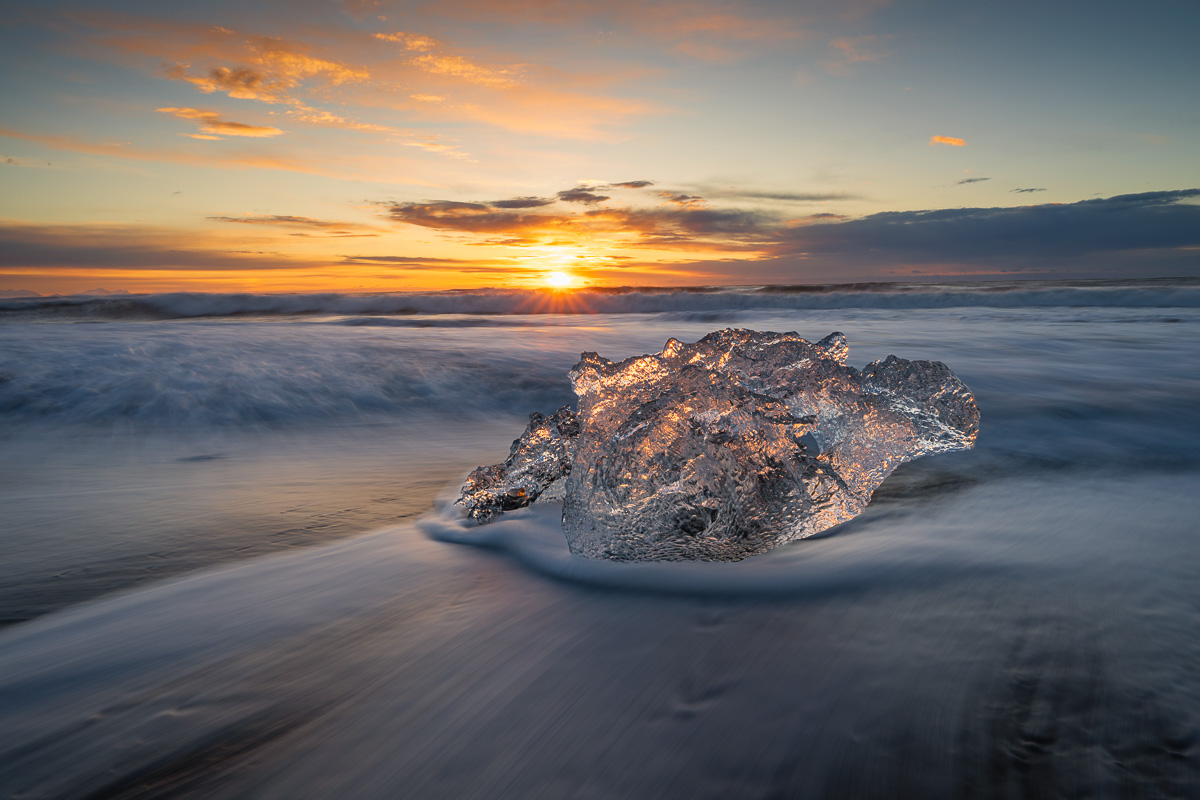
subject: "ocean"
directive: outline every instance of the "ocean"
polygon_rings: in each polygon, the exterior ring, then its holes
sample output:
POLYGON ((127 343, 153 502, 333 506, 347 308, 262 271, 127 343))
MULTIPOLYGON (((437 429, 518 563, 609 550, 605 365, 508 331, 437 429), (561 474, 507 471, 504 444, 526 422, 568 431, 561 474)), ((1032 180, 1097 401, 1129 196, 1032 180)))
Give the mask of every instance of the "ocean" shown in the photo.
POLYGON ((1155 280, 540 291, 517 289, 363 295, 178 294, 0 300, 0 798, 685 798, 1200 797, 1200 280, 1155 280), (612 563, 569 555, 554 508, 531 507, 483 528, 463 529, 447 504, 470 468, 503 460, 530 413, 573 403, 567 372, 583 350, 620 360, 728 327, 797 332, 812 342, 841 330, 856 368, 887 355, 944 361, 974 391, 983 417, 975 450, 920 459, 897 469, 858 519, 738 564, 612 563))

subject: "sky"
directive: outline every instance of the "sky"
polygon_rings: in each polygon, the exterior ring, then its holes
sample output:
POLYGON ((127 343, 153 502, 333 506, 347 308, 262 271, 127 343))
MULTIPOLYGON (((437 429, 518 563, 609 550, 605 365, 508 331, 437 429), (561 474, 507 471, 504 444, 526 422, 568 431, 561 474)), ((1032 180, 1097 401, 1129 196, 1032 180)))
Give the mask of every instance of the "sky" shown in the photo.
POLYGON ((299 0, 44 2, 7 6, 0 35, 0 289, 66 294, 96 288, 131 291, 393 291, 505 286, 709 285, 1200 276, 1200 5, 1193 1, 964 3, 941 0, 794 0, 790 2, 521 0, 299 0))

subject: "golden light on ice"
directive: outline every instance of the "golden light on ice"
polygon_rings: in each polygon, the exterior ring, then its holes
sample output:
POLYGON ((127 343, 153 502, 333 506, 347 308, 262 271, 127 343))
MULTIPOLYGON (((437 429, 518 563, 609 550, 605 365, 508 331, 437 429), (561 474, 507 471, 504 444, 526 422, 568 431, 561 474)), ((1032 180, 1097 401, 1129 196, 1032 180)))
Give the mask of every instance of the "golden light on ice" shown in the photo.
POLYGON ((574 283, 575 279, 572 275, 559 271, 546 273, 544 280, 547 286, 558 289, 570 287, 574 283))

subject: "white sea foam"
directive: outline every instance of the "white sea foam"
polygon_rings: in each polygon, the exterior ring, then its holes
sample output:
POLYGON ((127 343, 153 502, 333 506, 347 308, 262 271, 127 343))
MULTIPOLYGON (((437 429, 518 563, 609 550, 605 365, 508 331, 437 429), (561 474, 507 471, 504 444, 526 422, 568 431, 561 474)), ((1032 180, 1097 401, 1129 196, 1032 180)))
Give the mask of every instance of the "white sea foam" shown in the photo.
POLYGON ((317 293, 309 294, 181 293, 107 297, 18 298, 0 301, 0 319, 172 319, 200 317, 325 315, 352 316, 412 314, 436 315, 455 314, 606 314, 762 310, 874 309, 1071 307, 1200 308, 1200 282, 1193 279, 1166 279, 1157 281, 1027 282, 936 284, 864 284, 819 286, 717 287, 671 289, 585 289, 566 294, 530 289, 488 289, 422 293, 358 294, 317 293))

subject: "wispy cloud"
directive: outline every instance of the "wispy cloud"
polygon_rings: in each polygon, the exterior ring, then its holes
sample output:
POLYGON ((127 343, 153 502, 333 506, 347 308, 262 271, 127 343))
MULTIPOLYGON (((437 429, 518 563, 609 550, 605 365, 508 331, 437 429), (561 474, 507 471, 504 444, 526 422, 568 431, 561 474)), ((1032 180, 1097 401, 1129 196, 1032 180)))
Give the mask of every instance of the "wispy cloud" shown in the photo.
POLYGON ((171 114, 179 118, 196 122, 202 131, 211 136, 203 137, 193 134, 192 138, 220 138, 220 136, 236 136, 256 138, 267 138, 280 135, 285 132, 273 126, 257 126, 223 119, 218 112, 184 107, 166 107, 155 109, 159 112, 171 114))
POLYGON ((461 56, 441 53, 430 53, 416 56, 410 59, 409 63, 421 70, 433 75, 444 76, 480 85, 504 88, 514 87, 519 83, 522 70, 519 66, 499 68, 485 67, 461 56))
POLYGON ((238 215, 236 216, 208 216, 207 220, 246 225, 267 226, 275 228, 298 229, 289 236, 316 236, 329 238, 374 237, 381 235, 377 228, 350 222, 323 220, 303 216, 283 215, 238 215))
POLYGON ((509 259, 490 263, 486 261, 443 258, 431 258, 412 256, 378 255, 343 255, 340 262, 345 265, 388 267, 403 271, 446 271, 470 274, 490 274, 500 276, 510 276, 514 274, 525 274, 528 270, 520 269, 518 264, 509 259))
POLYGON ((131 160, 221 167, 235 169, 258 169, 288 171, 338 178, 383 183, 395 183, 402 178, 409 183, 428 183, 420 177, 415 162, 391 156, 363 159, 352 155, 330 154, 308 157, 293 154, 238 151, 209 152, 207 148, 193 149, 156 148, 117 142, 93 142, 69 136, 36 133, 0 128, 0 136, 30 141, 53 149, 131 160))
POLYGON ((691 208, 696 207, 702 207, 705 203, 705 199, 698 195, 690 195, 682 193, 674 193, 667 191, 659 191, 659 196, 663 198, 665 202, 678 206, 691 208))
POLYGON ((1041 187, 1036 187, 1032 188, 1015 188, 1009 191, 1017 193, 1030 193, 1046 191, 1046 189, 1041 187))
POLYGON ((363 116, 402 111, 419 124, 459 124, 465 121, 545 136, 584 139, 610 138, 610 130, 628 119, 660 110, 648 100, 617 97, 606 90, 620 81, 620 72, 606 67, 590 74, 498 59, 485 50, 454 45, 416 31, 374 33, 360 29, 336 28, 319 32, 308 30, 290 38, 220 27, 175 22, 129 14, 74 12, 62 15, 111 58, 128 61, 131 56, 152 59, 160 75, 192 85, 200 92, 280 106, 290 118, 308 124, 405 137, 401 144, 462 159, 454 144, 431 132, 420 136, 363 116))
POLYGON ((836 75, 847 75, 851 73, 853 65, 878 61, 886 58, 889 54, 883 47, 889 37, 873 35, 838 38, 829 43, 834 54, 832 58, 822 61, 821 65, 830 73, 836 75))
POLYGON ((105 268, 125 270, 275 270, 323 265, 325 261, 301 255, 290 255, 272 250, 250 250, 234 245, 230 240, 205 236, 198 232, 140 225, 64 224, 33 224, 14 222, 0 222, 0 268, 46 269, 105 268))
POLYGON ((962 138, 940 135, 933 135, 928 144, 932 146, 937 145, 946 145, 956 147, 962 147, 967 146, 967 142, 962 138))
POLYGON ((962 179, 956 182, 958 186, 959 185, 969 184, 983 182, 987 181, 992 179, 989 177, 971 177, 962 179))
POLYGON ((439 41, 427 36, 402 32, 394 33, 373 33, 373 37, 380 40, 400 44, 405 50, 424 52, 434 50, 442 45, 439 41))
MULTIPOLYGON (((43 159, 34 159, 22 157, 4 156, 0 156, 0 166, 38 168, 52 167, 53 165, 51 161, 43 159)), ((0 129, 0 135, 3 135, 3 129, 0 129)))
POLYGON ((862 196, 857 194, 840 192, 778 192, 742 189, 731 187, 713 187, 698 185, 696 189, 706 197, 723 199, 793 203, 819 203, 833 201, 861 200, 862 196))
POLYGON ((447 52, 444 43, 426 35, 398 32, 393 34, 373 33, 373 38, 399 45, 401 49, 408 52, 406 63, 422 71, 435 75, 446 76, 486 86, 511 87, 519 82, 524 68, 521 64, 501 67, 483 65, 463 56, 447 52))
POLYGON ((635 0, 611 0, 603 4, 573 0, 521 0, 500 4, 492 0, 459 0, 454 3, 431 4, 425 8, 432 14, 457 19, 486 20, 491 25, 528 27, 534 25, 555 28, 569 33, 579 30, 597 30, 610 31, 626 40, 639 39, 670 45, 685 43, 716 43, 728 47, 742 43, 741 55, 749 55, 767 45, 792 43, 806 34, 797 14, 752 7, 748 4, 731 4, 723 0, 678 0, 649 4, 635 0))

